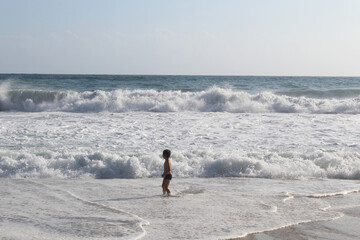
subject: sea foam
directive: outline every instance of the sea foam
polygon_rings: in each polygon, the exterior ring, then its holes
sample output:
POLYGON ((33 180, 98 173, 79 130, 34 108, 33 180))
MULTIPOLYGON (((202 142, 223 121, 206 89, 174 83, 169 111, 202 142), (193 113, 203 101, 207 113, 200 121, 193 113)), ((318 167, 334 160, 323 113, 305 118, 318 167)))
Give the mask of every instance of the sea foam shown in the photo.
MULTIPOLYGON (((306 154, 293 152, 281 153, 260 152, 252 153, 239 152, 230 156, 225 153, 216 153, 209 151, 194 151, 190 152, 179 152, 173 155, 172 160, 174 177, 240 177, 284 179, 330 178, 341 179, 360 179, 359 153, 347 153, 325 152, 320 151, 306 154)), ((22 178, 26 177, 37 178, 58 177, 62 178, 88 176, 93 176, 97 178, 138 178, 159 177, 163 169, 163 161, 159 155, 146 153, 130 153, 92 152, 45 152, 34 153, 22 152, 0 151, 0 178, 22 178)))
POLYGON ((344 98, 325 98, 321 99, 302 96, 291 96, 278 94, 270 92, 262 92, 254 94, 242 91, 222 88, 215 86, 203 91, 195 92, 171 91, 143 90, 124 90, 104 91, 100 90, 83 92, 67 91, 23 90, 10 90, 2 83, 0 93, 0 111, 51 112, 74 112, 78 113, 105 112, 184 112, 188 111, 195 112, 220 112, 243 113, 302 113, 325 114, 356 114, 360 113, 360 97, 344 98))

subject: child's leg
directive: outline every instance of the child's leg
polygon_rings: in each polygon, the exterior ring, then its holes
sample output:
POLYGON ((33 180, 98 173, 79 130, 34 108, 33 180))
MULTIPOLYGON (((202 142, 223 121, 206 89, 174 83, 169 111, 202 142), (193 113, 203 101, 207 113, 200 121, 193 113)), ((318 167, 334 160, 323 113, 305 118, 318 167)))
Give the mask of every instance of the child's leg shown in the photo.
POLYGON ((170 193, 170 189, 169 191, 168 187, 170 183, 170 180, 168 179, 164 179, 164 191, 166 191, 169 195, 170 193))
POLYGON ((163 190, 163 194, 167 193, 166 192, 165 183, 165 179, 163 179, 162 186, 163 190))

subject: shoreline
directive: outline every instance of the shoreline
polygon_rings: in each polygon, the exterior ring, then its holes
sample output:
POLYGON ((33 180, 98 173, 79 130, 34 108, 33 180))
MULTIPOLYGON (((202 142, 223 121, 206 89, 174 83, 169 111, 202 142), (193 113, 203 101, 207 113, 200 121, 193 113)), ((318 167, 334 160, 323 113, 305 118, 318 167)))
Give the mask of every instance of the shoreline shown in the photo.
POLYGON ((282 227, 278 229, 255 233, 250 233, 243 237, 233 238, 230 240, 267 240, 286 239, 293 240, 314 239, 335 240, 342 239, 355 240, 359 239, 360 233, 360 206, 341 209, 340 212, 344 214, 343 216, 333 220, 322 220, 313 222, 309 222, 301 223, 289 226, 282 227))
POLYGON ((164 198, 159 194, 161 179, 125 179, 97 180, 92 178, 76 179, 0 179, 3 187, 0 192, 4 195, 3 204, 0 209, 5 217, 0 225, 0 235, 10 239, 45 238, 81 239, 91 236, 98 239, 109 239, 115 236, 125 236, 131 239, 190 239, 225 239, 229 240, 316 239, 342 239, 355 240, 360 234, 360 206, 354 206, 354 203, 359 203, 360 194, 356 193, 319 199, 307 196, 301 189, 307 189, 311 192, 337 192, 338 188, 351 189, 358 185, 358 181, 325 181, 318 180, 297 182, 263 179, 226 179, 222 178, 212 179, 178 179, 172 183, 171 190, 181 196, 177 198, 164 198), (284 202, 289 196, 286 191, 296 192, 298 197, 284 202), (278 206, 279 211, 271 211, 274 205, 278 206), (331 210, 327 206, 332 206, 331 210))

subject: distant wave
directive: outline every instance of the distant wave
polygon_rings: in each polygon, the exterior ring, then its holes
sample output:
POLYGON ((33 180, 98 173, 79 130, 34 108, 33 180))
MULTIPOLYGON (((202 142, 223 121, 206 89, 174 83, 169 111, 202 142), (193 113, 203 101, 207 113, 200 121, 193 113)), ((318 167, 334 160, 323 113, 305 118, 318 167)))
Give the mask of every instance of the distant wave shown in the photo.
POLYGON ((133 112, 137 111, 154 112, 182 112, 186 111, 205 112, 259 113, 303 113, 326 114, 356 114, 360 113, 360 96, 345 99, 329 98, 320 99, 301 96, 294 96, 282 95, 269 92, 263 92, 255 94, 251 94, 243 91, 213 87, 204 91, 194 92, 170 91, 142 90, 126 90, 104 91, 100 90, 83 92, 67 91, 66 92, 37 90, 10 90, 2 85, 0 92, 0 111, 13 111, 36 112, 48 111, 69 112, 133 112))
POLYGON ((320 90, 314 90, 310 89, 306 90, 301 90, 297 89, 295 90, 277 91, 276 93, 279 95, 284 95, 296 97, 303 97, 318 98, 322 99, 329 98, 341 98, 345 99, 346 98, 350 98, 359 97, 360 95, 360 89, 340 89, 320 90))
MULTIPOLYGON (((310 153, 285 152, 281 153, 267 152, 248 153, 242 152, 223 153, 207 151, 193 151, 189 152, 178 152, 173 154, 172 161, 174 177, 239 177, 285 179, 327 178, 338 179, 360 179, 360 153, 326 152, 321 151, 310 153)), ((49 151, 32 153, 23 151, 0 151, 0 178, 44 178, 53 177, 58 178, 79 177, 89 175, 98 178, 137 178, 160 177, 163 169, 163 161, 159 155, 152 153, 139 153, 85 152, 55 152, 49 151)))

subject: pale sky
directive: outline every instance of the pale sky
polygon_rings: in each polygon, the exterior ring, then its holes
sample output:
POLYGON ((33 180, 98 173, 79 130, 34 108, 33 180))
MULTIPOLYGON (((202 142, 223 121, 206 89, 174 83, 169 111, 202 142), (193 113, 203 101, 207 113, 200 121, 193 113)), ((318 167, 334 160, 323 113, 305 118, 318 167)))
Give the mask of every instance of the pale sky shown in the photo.
POLYGON ((360 76, 360 0, 176 0, 0 0, 0 73, 48 73, 71 74, 133 74, 208 75, 262 75, 341 76, 360 76))

